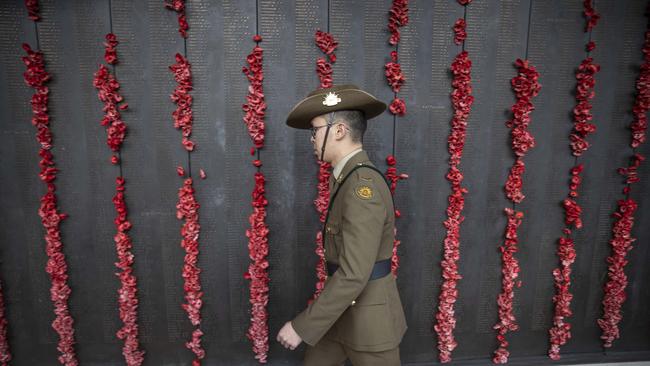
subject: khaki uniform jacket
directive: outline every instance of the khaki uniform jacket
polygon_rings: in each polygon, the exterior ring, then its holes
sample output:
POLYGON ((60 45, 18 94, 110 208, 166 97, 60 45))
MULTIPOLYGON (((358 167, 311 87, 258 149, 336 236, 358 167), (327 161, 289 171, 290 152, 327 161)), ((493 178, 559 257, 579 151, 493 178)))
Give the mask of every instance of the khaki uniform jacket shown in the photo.
MULTIPOLYGON (((359 168, 353 172, 340 189, 331 208, 324 235, 325 258, 328 263, 334 263, 339 266, 336 272, 326 280, 324 288, 319 297, 292 321, 293 328, 306 343, 313 346, 324 337, 340 342, 357 351, 374 352, 384 351, 398 346, 407 328, 404 314, 394 275, 390 274, 382 278, 369 281, 374 263, 392 256, 395 217, 391 193, 382 176, 371 168, 359 168)), ((339 181, 330 183, 330 198, 340 183, 358 164, 373 166, 365 151, 361 151, 348 160, 342 171, 339 181)))

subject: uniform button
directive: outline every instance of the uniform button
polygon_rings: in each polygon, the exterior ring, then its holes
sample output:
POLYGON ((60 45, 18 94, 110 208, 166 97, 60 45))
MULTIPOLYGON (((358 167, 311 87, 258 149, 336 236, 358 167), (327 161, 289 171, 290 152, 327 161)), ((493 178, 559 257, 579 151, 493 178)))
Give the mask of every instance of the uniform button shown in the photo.
POLYGON ((329 227, 327 227, 326 230, 327 233, 331 233, 331 228, 329 227))
POLYGON ((354 299, 351 303, 351 306, 353 306, 357 303, 356 302, 354 299))

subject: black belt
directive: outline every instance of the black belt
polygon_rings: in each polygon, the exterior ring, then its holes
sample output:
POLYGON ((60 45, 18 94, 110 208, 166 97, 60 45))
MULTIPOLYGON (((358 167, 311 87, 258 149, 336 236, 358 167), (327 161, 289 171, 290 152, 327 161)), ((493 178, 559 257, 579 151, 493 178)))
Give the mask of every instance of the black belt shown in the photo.
MULTIPOLYGON (((387 275, 391 272, 391 258, 379 261, 374 264, 369 280, 373 280, 385 277, 387 275)), ((329 276, 332 276, 334 273, 338 269, 339 265, 331 263, 327 263, 327 267, 329 276)))

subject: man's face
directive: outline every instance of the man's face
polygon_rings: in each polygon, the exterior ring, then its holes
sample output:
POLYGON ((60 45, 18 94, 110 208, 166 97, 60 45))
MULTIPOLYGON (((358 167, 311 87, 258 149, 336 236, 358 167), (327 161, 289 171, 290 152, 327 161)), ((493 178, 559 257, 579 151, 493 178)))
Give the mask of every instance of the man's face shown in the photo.
MULTIPOLYGON (((323 116, 316 116, 311 122, 312 127, 311 131, 311 140, 313 147, 313 151, 315 155, 319 158, 321 153, 325 135, 327 128, 327 122, 323 116)), ((327 161, 324 156, 323 160, 327 161)), ((328 142, 330 142, 329 139, 328 137, 328 142)), ((327 150, 326 153, 327 156, 327 150)))

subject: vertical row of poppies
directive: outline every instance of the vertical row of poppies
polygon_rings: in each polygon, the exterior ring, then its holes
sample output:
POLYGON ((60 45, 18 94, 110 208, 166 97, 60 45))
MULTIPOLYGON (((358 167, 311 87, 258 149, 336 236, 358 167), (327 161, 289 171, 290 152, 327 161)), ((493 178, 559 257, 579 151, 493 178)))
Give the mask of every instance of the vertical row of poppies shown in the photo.
MULTIPOLYGON (((637 152, 637 148, 646 141, 647 119, 647 113, 650 108, 650 28, 645 33, 645 41, 642 49, 643 60, 636 83, 637 95, 632 109, 633 118, 630 124, 631 136, 630 146, 632 151, 627 167, 618 168, 619 173, 624 176, 626 185, 623 190, 624 199, 618 200, 618 210, 612 215, 616 218, 612 232, 612 237, 610 241, 611 253, 607 260, 608 264, 608 278, 604 287, 603 312, 602 318, 597 321, 602 331, 603 347, 610 348, 615 340, 620 336, 618 324, 622 318, 621 308, 626 299, 627 277, 624 270, 628 262, 626 258, 627 252, 632 249, 632 243, 636 240, 631 233, 634 222, 634 214, 638 206, 637 202, 630 197, 632 184, 639 181, 637 170, 641 163, 645 160, 644 156, 637 152)), ((650 16, 648 12, 650 9, 646 9, 646 16, 650 16)))
MULTIPOLYGON (((333 86, 332 71, 332 65, 336 60, 335 50, 339 44, 330 33, 317 30, 315 34, 315 42, 317 46, 325 55, 324 57, 318 57, 316 64, 316 71, 320 81, 320 88, 329 88, 333 86)), ((331 164, 321 160, 318 162, 319 166, 317 192, 317 197, 314 201, 315 207, 319 215, 319 222, 324 223, 326 218, 330 195, 329 182, 331 175, 331 164)), ((315 293, 309 301, 310 303, 319 296, 323 289, 327 276, 327 272, 325 258, 323 233, 320 229, 316 236, 316 247, 315 251, 319 258, 316 269, 317 280, 315 293)))
MULTIPOLYGON (((572 314, 570 307, 573 296, 570 292, 570 284, 571 266, 574 262, 576 257, 575 243, 572 234, 572 228, 581 229, 582 225, 581 215, 582 209, 577 200, 582 179, 583 165, 577 160, 591 146, 585 138, 596 130, 596 126, 591 122, 593 118, 591 101, 595 94, 595 75, 600 70, 600 66, 594 63, 590 53, 595 47, 595 43, 590 40, 586 46, 587 57, 580 64, 576 73, 576 105, 573 109, 573 128, 569 136, 572 153, 575 158, 574 165, 570 170, 569 193, 562 203, 565 210, 565 226, 562 231, 564 235, 558 240, 557 255, 561 266, 553 270, 553 275, 555 287, 553 324, 549 331, 550 340, 549 357, 554 360, 560 359, 560 349, 568 340, 571 336, 571 325, 567 320, 572 314)), ((590 36, 600 17, 593 7, 591 0, 584 0, 584 15, 587 21, 585 30, 590 36)))
MULTIPOLYGON (((451 122, 451 131, 448 137, 449 169, 446 178, 450 183, 452 192, 448 197, 447 218, 444 222, 446 234, 443 244, 443 258, 441 262, 443 280, 438 298, 439 302, 434 330, 437 334, 439 355, 440 362, 445 363, 450 362, 452 352, 457 345, 453 333, 456 323, 456 319, 454 315, 454 306, 458 296, 457 283, 462 277, 458 271, 458 261, 460 257, 460 226, 464 219, 462 212, 464 205, 464 195, 468 192, 466 188, 462 186, 463 176, 459 168, 465 143, 467 124, 474 98, 471 94, 471 68, 472 64, 467 51, 464 50, 464 36, 462 40, 463 49, 455 58, 450 67, 453 75, 451 99, 454 112, 451 122)), ((459 4, 466 7, 472 0, 458 0, 459 4)), ((454 39, 459 39, 457 34, 454 39)))
MULTIPOLYGON (((60 212, 57 202, 55 181, 58 170, 55 164, 52 152, 53 138, 50 128, 51 122, 48 109, 49 89, 46 84, 50 79, 49 73, 45 70, 45 66, 43 53, 39 50, 34 51, 26 42, 22 46, 27 55, 21 57, 27 69, 23 75, 26 84, 35 89, 31 99, 32 115, 31 123, 37 128, 37 140, 40 145, 39 154, 41 158, 39 165, 41 169, 39 176, 47 188, 47 192, 42 196, 39 214, 45 232, 46 252, 48 258, 46 269, 51 281, 50 297, 54 307, 55 318, 52 326, 59 336, 57 348, 59 352, 58 361, 62 364, 68 366, 77 366, 78 362, 74 347, 75 341, 74 320, 69 311, 68 304, 71 289, 68 285, 68 265, 63 250, 63 244, 60 231, 60 224, 68 215, 60 212)), ((30 19, 36 21, 40 19, 37 1, 26 2, 30 19)))
MULTIPOLYGON (((122 326, 116 336, 124 342, 122 351, 126 364, 130 366, 140 366, 144 359, 144 351, 140 350, 138 337, 139 331, 137 322, 138 316, 137 279, 133 272, 134 255, 131 250, 133 245, 132 240, 128 233, 132 225, 128 219, 125 199, 126 193, 125 180, 122 176, 122 162, 118 155, 126 135, 127 127, 122 118, 120 111, 128 109, 128 105, 119 91, 120 85, 115 76, 104 64, 100 64, 98 71, 94 73, 93 85, 98 91, 98 98, 103 104, 102 110, 104 114, 100 124, 106 128, 107 136, 107 144, 112 152, 111 163, 119 165, 120 173, 116 178, 116 193, 112 200, 116 211, 114 222, 117 231, 113 238, 115 243, 118 261, 114 264, 122 271, 116 274, 120 280, 120 287, 117 294, 120 318, 122 322, 122 326)), ((105 36, 105 49, 104 60, 115 69, 118 59, 116 49, 118 42, 115 34, 111 32, 105 36)))
POLYGON ((265 177, 261 170, 261 162, 260 151, 264 146, 266 105, 263 87, 264 74, 263 69, 263 50, 259 45, 263 38, 258 34, 253 37, 255 44, 252 51, 246 58, 247 65, 242 70, 249 82, 248 94, 246 98, 246 102, 242 107, 244 114, 243 120, 247 128, 248 133, 254 146, 250 149, 251 155, 258 155, 252 162, 256 170, 254 177, 255 182, 252 194, 252 203, 253 211, 249 217, 250 228, 246 230, 250 263, 244 278, 250 281, 249 289, 251 309, 251 322, 247 332, 247 336, 251 342, 255 358, 261 363, 266 363, 269 348, 268 335, 268 315, 267 306, 269 298, 269 277, 268 270, 269 264, 267 258, 269 252, 268 235, 269 229, 266 223, 266 208, 268 202, 265 196, 265 177))
POLYGON ((535 146, 534 138, 528 129, 531 119, 531 113, 535 109, 531 100, 540 93, 541 86, 538 81, 539 75, 535 67, 526 60, 517 59, 514 64, 518 71, 516 76, 511 79, 511 85, 516 97, 516 103, 510 108, 513 116, 505 125, 511 130, 511 145, 515 158, 505 184, 506 197, 512 202, 512 208, 505 208, 507 219, 504 242, 500 247, 502 263, 502 289, 497 298, 499 320, 494 327, 497 333, 498 347, 493 358, 493 363, 507 363, 509 355, 508 344, 505 336, 508 331, 517 331, 518 327, 513 311, 514 288, 520 286, 521 282, 517 280, 520 269, 518 261, 515 256, 518 249, 518 236, 517 231, 523 219, 524 213, 516 210, 516 204, 521 203, 525 197, 522 191, 523 177, 525 170, 524 155, 535 146))
MULTIPOLYGON (((390 105, 389 110, 393 117, 393 123, 395 127, 397 115, 404 116, 406 112, 405 102, 398 97, 398 93, 405 82, 405 78, 398 59, 398 44, 400 40, 400 28, 407 25, 409 20, 408 13, 408 0, 393 0, 389 15, 388 29, 391 34, 389 38, 389 44, 395 48, 390 53, 391 61, 385 64, 385 74, 388 84, 393 92, 393 100, 390 105)), ((390 183, 390 190, 392 195, 394 195, 398 180, 407 179, 409 175, 402 173, 398 175, 396 166, 397 162, 395 156, 395 139, 393 139, 393 154, 386 156, 386 162, 388 166, 385 174, 387 179, 390 183)), ((395 235, 393 249, 393 253, 391 259, 391 271, 396 276, 399 265, 398 247, 401 243, 397 238, 397 230, 395 227, 395 235)), ((395 217, 398 218, 402 215, 399 210, 395 208, 395 217)))
MULTIPOLYGON (((182 306, 194 328, 190 340, 185 343, 186 347, 194 353, 195 357, 192 362, 192 366, 198 366, 206 355, 201 343, 202 331, 200 327, 201 323, 201 312, 203 292, 200 281, 200 274, 201 270, 198 264, 200 226, 199 221, 199 211, 200 205, 196 199, 191 172, 188 170, 182 186, 178 191, 178 197, 176 218, 183 221, 180 233, 182 237, 181 246, 185 251, 182 275, 184 282, 185 302, 182 306)), ((169 66, 177 85, 170 97, 176 108, 172 114, 175 128, 181 130, 183 147, 188 153, 188 166, 190 161, 190 155, 196 144, 190 139, 192 131, 193 121, 192 105, 193 97, 190 93, 193 89, 191 65, 184 54, 176 53, 175 58, 176 63, 169 66)), ((184 0, 165 1, 165 7, 178 13, 179 31, 185 45, 187 36, 186 5, 184 0)), ((177 171, 179 176, 184 177, 186 172, 183 166, 178 166, 177 171)), ((201 178, 205 178, 205 174, 201 169, 200 174, 201 178)))

